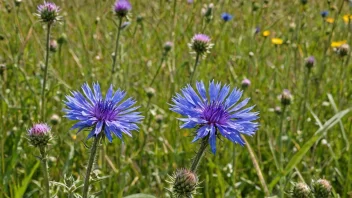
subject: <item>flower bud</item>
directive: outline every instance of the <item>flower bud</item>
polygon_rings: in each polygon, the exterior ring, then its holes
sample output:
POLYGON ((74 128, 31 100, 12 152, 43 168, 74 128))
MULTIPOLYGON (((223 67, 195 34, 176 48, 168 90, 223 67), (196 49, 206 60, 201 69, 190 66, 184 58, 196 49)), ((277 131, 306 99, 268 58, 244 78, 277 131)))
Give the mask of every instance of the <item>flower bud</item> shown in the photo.
POLYGON ((0 75, 3 75, 4 74, 6 69, 6 65, 4 64, 0 64, 0 75))
POLYGON ((329 198, 331 194, 332 188, 332 187, 328 180, 322 179, 316 180, 318 181, 313 182, 313 192, 315 196, 315 197, 324 198, 329 198))
POLYGON ((51 129, 47 124, 43 123, 38 123, 40 124, 34 124, 33 127, 28 130, 28 137, 30 141, 31 144, 36 147, 42 147, 46 146, 51 138, 51 137, 50 133, 51 129))
POLYGON ((15 0, 15 6, 18 7, 22 4, 22 0, 15 0))
POLYGON ((157 115, 156 115, 155 119, 158 124, 161 124, 164 118, 163 115, 159 115, 161 114, 157 115))
POLYGON ((174 176, 173 186, 172 190, 175 195, 175 197, 192 197, 192 194, 194 194, 198 183, 198 179, 196 175, 196 174, 186 169, 181 169, 177 171, 176 172, 174 176))
POLYGON ((310 69, 314 66, 315 62, 315 60, 314 56, 311 56, 307 58, 305 62, 305 66, 309 69, 310 69))
POLYGON ((164 50, 165 52, 169 52, 172 48, 173 47, 173 43, 170 41, 169 41, 165 43, 164 46, 164 50))
POLYGON ((49 44, 49 48, 51 52, 56 52, 57 50, 58 44, 56 40, 51 40, 49 44))
POLYGON ((57 114, 53 114, 50 119, 50 123, 53 125, 58 125, 56 124, 60 123, 61 119, 57 114))
POLYGON ((213 44, 209 42, 211 41, 210 37, 204 34, 197 34, 192 38, 191 43, 188 44, 188 45, 191 50, 193 50, 193 54, 194 53, 205 56, 207 52, 208 53, 209 53, 211 48, 212 48, 213 44))
POLYGON ((244 89, 249 87, 251 83, 251 81, 249 79, 245 78, 242 82, 242 88, 244 89))
POLYGON ((64 33, 62 34, 61 35, 57 40, 58 44, 61 45, 67 42, 67 35, 64 33))
POLYGON ((311 195, 311 191, 308 185, 304 183, 300 182, 301 183, 296 183, 292 191, 292 198, 310 198, 312 194, 311 195))
POLYGON ((338 54, 342 57, 348 55, 350 48, 348 44, 342 44, 338 49, 338 54))
POLYGON ((149 87, 145 89, 146 93, 148 98, 152 98, 155 94, 155 89, 151 87, 149 87))
POLYGON ((281 101, 282 105, 286 106, 291 104, 292 96, 289 90, 286 89, 285 88, 280 96, 281 101))

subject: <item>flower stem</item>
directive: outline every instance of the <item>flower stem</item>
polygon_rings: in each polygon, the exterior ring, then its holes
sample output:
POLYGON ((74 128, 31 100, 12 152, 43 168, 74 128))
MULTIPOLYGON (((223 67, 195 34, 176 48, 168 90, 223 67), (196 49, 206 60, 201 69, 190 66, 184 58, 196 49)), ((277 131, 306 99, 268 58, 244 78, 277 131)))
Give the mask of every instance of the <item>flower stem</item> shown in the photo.
POLYGON ((196 58, 192 73, 190 79, 190 84, 192 84, 192 82, 194 75, 196 71, 197 66, 199 62, 199 59, 200 55, 198 52, 196 55, 196 58))
POLYGON ((45 146, 43 146, 38 149, 40 149, 41 159, 41 165, 43 173, 44 181, 45 192, 45 196, 46 198, 50 198, 49 189, 49 180, 48 167, 47 162, 46 151, 45 146))
POLYGON ((44 120, 45 114, 45 90, 47 77, 48 65, 49 60, 50 46, 50 39, 51 23, 48 23, 47 27, 47 31, 46 48, 46 58, 45 62, 44 75, 42 88, 41 95, 41 119, 44 120))
POLYGON ((153 84, 156 78, 156 77, 158 74, 162 66, 164 61, 165 61, 166 57, 166 52, 164 52, 162 56, 160 64, 151 82, 149 86, 151 87, 153 84))
MULTIPOLYGON (((280 126, 279 143, 279 151, 280 155, 279 162, 280 172, 283 172, 283 163, 284 153, 282 147, 282 139, 284 131, 283 126, 285 115, 286 105, 283 105, 283 108, 280 121, 280 126)), ((282 176, 280 179, 280 195, 279 197, 283 198, 284 196, 284 188, 283 183, 285 178, 282 176)))
POLYGON ((113 57, 112 70, 110 82, 113 83, 113 82, 115 71, 116 64, 117 54, 119 44, 119 40, 121 31, 122 21, 122 17, 120 17, 119 20, 118 30, 117 34, 116 41, 115 49, 113 57))
POLYGON ((89 181, 92 168, 95 158, 97 147, 101 136, 99 134, 98 136, 94 138, 94 141, 90 151, 90 155, 89 159, 86 173, 84 182, 83 193, 83 198, 87 198, 88 197, 89 181))
POLYGON ((193 161, 191 166, 190 171, 195 172, 203 155, 205 150, 208 145, 208 138, 203 138, 202 142, 201 143, 200 147, 193 161))

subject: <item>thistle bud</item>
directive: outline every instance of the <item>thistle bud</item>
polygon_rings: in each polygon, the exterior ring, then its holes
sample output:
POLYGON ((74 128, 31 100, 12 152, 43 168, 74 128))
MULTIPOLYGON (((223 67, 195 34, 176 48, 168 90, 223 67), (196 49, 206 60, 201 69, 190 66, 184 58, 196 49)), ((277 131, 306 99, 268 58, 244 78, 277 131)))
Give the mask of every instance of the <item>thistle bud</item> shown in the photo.
POLYGON ((169 41, 165 43, 164 46, 164 50, 166 53, 170 51, 172 49, 173 45, 174 44, 170 41, 169 41))
POLYGON ((6 69, 6 65, 4 64, 0 64, 0 75, 3 75, 6 69))
POLYGON ((18 7, 22 4, 22 0, 15 0, 15 6, 18 7))
POLYGON ((316 180, 318 181, 313 182, 313 192, 315 196, 315 197, 324 198, 329 198, 331 194, 332 187, 328 180, 322 179, 316 180))
POLYGON ((274 109, 274 112, 278 115, 279 115, 283 112, 282 111, 280 106, 276 106, 274 109))
POLYGON ((51 52, 56 52, 57 50, 58 44, 56 40, 51 40, 49 44, 49 48, 51 52))
POLYGON ((67 35, 64 33, 62 34, 61 35, 57 40, 58 44, 61 45, 67 42, 67 35))
POLYGON ((281 101, 282 105, 286 106, 291 104, 292 96, 289 90, 286 89, 285 88, 280 96, 281 101))
POLYGON ((196 175, 196 174, 186 169, 181 169, 177 171, 176 172, 173 179, 173 186, 172 190, 175 195, 175 197, 192 197, 192 194, 194 194, 198 183, 198 179, 196 175))
POLYGON ((38 123, 40 124, 34 124, 32 128, 28 130, 28 137, 30 141, 31 144, 36 147, 42 147, 46 146, 51 138, 51 137, 50 133, 51 129, 47 124, 43 123, 38 123))
POLYGON ((304 183, 300 182, 301 183, 296 183, 293 188, 292 193, 292 198, 310 198, 312 196, 311 191, 308 185, 304 183))
POLYGON ((348 55, 350 48, 348 44, 342 44, 338 49, 338 51, 337 51, 340 56, 342 57, 348 55))
POLYGON ((145 89, 146 93, 148 98, 152 98, 155 94, 155 89, 151 87, 149 87, 145 89))
POLYGON ((61 119, 57 114, 53 114, 50 119, 50 123, 53 125, 58 125, 56 124, 60 123, 61 119))
POLYGON ((310 69, 314 66, 315 62, 315 60, 314 56, 311 56, 307 58, 305 62, 305 66, 309 69, 310 69))
POLYGON ((210 49, 211 49, 213 45, 210 41, 211 40, 210 37, 204 34, 197 34, 192 38, 191 43, 188 44, 189 47, 192 51, 192 53, 197 53, 195 54, 203 55, 204 58, 206 54, 206 53, 210 53, 210 49))
POLYGON ((137 23, 142 23, 144 18, 143 16, 139 15, 138 15, 136 19, 137 23))
POLYGON ((163 115, 159 115, 161 114, 157 115, 156 115, 155 119, 158 124, 161 124, 164 118, 163 115))
POLYGON ((251 81, 249 79, 245 78, 242 82, 242 88, 244 89, 249 87, 251 83, 251 81))

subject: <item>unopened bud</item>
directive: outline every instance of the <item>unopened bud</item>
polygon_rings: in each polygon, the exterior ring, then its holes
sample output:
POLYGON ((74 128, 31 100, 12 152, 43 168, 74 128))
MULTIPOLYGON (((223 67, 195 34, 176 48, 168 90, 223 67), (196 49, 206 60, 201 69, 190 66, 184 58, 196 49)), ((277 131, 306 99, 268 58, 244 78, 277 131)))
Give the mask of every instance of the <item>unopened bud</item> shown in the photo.
POLYGON ((322 179, 316 180, 318 181, 313 182, 313 192, 315 196, 315 197, 324 198, 329 198, 331 194, 332 188, 332 187, 328 180, 322 179))
POLYGON ((195 173, 192 172, 186 169, 181 169, 177 171, 174 176, 173 189, 172 188, 174 195, 175 193, 175 197, 192 197, 192 194, 194 194, 198 183, 198 179, 195 173))
POLYGON ((301 183, 296 183, 292 191, 292 198, 310 198, 311 196, 311 191, 308 185, 304 183, 300 182, 301 183))

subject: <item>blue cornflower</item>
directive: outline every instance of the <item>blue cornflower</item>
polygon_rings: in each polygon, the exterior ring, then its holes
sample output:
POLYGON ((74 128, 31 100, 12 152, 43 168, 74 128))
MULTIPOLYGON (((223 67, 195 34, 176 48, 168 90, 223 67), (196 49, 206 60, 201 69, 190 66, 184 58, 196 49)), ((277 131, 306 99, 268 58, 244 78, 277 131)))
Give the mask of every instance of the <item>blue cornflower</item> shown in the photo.
POLYGON ((228 13, 222 13, 221 18, 226 22, 232 19, 234 17, 228 13))
POLYGON ((324 18, 328 16, 329 12, 325 10, 326 11, 322 11, 321 14, 321 16, 324 18))
POLYGON ((66 113, 65 117, 71 120, 79 120, 71 129, 79 128, 78 132, 87 128, 92 129, 87 138, 88 139, 94 136, 98 136, 103 130, 105 135, 111 143, 112 139, 111 132, 122 140, 122 132, 132 137, 131 130, 138 130, 137 124, 144 118, 139 114, 141 113, 134 111, 140 107, 133 106, 136 102, 131 97, 122 102, 122 100, 126 95, 125 91, 118 89, 115 93, 111 85, 104 99, 101 93, 100 86, 98 83, 93 83, 93 93, 88 84, 85 83, 82 87, 84 95, 77 91, 73 91, 71 96, 66 96, 67 101, 64 102, 68 108, 64 110, 66 113))
POLYGON ((199 94, 196 93, 193 88, 189 85, 182 89, 182 94, 177 94, 172 100, 173 102, 171 110, 187 117, 179 119, 185 123, 180 128, 197 128, 196 135, 192 142, 196 141, 200 138, 208 138, 209 143, 212 151, 214 154, 216 151, 216 137, 221 135, 233 142, 242 145, 246 144, 245 143, 240 134, 253 135, 258 128, 258 122, 252 122, 258 119, 258 112, 249 112, 255 107, 253 106, 245 109, 241 109, 248 103, 249 98, 246 99, 236 104, 242 96, 242 91, 235 88, 229 95, 230 88, 227 84, 222 87, 220 83, 215 83, 212 81, 209 86, 209 97, 207 96, 206 89, 203 82, 197 82, 196 86, 199 94))

